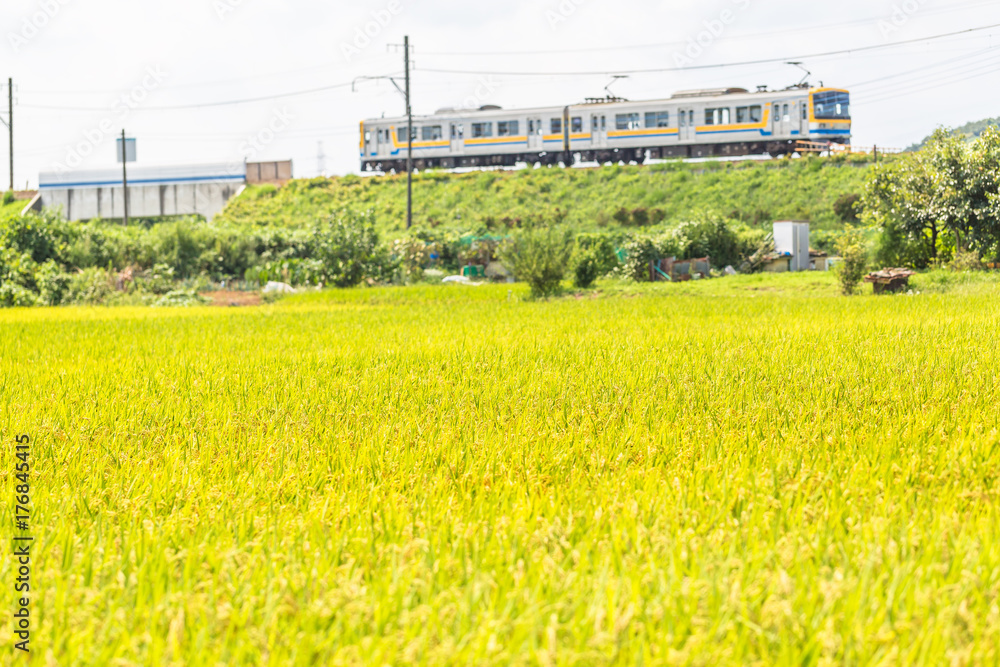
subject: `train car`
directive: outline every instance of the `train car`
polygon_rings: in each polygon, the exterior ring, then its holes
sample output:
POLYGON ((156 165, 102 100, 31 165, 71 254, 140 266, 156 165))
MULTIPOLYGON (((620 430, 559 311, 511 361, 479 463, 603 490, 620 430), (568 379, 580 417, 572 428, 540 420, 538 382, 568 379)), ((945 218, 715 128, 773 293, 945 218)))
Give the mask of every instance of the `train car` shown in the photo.
MULTIPOLYGON (((568 165, 578 162, 643 162, 648 159, 768 154, 777 157, 794 151, 797 140, 851 143, 850 91, 835 88, 799 86, 780 91, 729 88, 678 92, 668 99, 634 102, 614 98, 593 100, 569 106, 510 110, 490 105, 475 109, 442 109, 432 115, 413 117, 413 163, 415 169, 499 166, 513 166, 519 163, 568 165)), ((362 171, 406 171, 407 121, 405 117, 368 119, 361 123, 360 153, 362 171)))

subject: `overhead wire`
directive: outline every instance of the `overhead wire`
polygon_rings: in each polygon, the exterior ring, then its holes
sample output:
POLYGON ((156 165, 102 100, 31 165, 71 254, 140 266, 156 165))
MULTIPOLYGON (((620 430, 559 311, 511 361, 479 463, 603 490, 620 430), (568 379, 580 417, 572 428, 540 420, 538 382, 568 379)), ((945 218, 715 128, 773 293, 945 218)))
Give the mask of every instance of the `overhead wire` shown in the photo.
POLYGON ((583 71, 544 72, 540 71, 513 71, 467 70, 436 68, 419 68, 418 71, 434 73, 511 76, 595 76, 599 75, 656 73, 690 71, 765 64, 860 53, 918 43, 923 43, 1000 27, 1000 23, 999 23, 940 34, 881 44, 821 52, 751 60, 699 65, 685 65, 670 67, 627 69, 610 69, 583 71))

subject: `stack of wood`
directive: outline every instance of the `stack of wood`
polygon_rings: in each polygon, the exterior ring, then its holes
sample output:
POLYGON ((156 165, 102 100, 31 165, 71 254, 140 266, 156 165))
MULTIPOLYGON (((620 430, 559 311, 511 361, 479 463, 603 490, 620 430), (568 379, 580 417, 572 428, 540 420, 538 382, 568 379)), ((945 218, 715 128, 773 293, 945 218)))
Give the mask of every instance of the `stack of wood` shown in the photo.
POLYGON ((896 293, 904 291, 908 289, 908 279, 917 272, 907 268, 889 268, 868 274, 863 281, 873 284, 874 294, 891 293, 896 293))

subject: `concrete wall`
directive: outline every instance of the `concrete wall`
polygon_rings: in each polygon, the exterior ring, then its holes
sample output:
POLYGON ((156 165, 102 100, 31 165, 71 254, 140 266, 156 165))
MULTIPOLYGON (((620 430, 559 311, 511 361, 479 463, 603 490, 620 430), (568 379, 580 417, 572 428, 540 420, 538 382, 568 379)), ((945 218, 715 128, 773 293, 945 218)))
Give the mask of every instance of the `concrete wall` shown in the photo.
POLYGON ((248 162, 246 165, 246 179, 249 184, 269 183, 282 184, 282 185, 292 178, 292 160, 285 161, 265 162, 248 162))
MULTIPOLYGON (((240 183, 226 182, 221 183, 204 182, 196 183, 128 186, 129 217, 155 217, 181 215, 201 215, 210 220, 225 207, 228 200, 242 191, 244 185, 240 183)), ((118 219, 123 218, 122 187, 109 186, 92 188, 44 188, 41 192, 41 205, 46 208, 60 207, 67 220, 84 220, 97 218, 118 219)))

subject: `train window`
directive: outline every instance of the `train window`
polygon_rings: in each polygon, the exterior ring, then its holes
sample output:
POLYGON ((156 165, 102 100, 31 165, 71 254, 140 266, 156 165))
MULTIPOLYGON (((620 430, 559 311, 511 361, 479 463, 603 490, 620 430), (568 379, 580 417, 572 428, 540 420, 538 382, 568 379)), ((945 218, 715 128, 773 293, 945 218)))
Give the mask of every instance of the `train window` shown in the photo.
POLYGON ((647 112, 645 115, 645 128, 658 128, 669 127, 669 112, 663 111, 659 112, 647 112))
POLYGON ((789 122, 791 118, 789 111, 789 107, 788 103, 783 105, 782 118, 783 122, 789 122))
POLYGON ((498 122, 498 136, 513 136, 519 134, 519 121, 514 120, 512 121, 502 121, 498 122))
POLYGON ((694 110, 689 110, 688 115, 688 125, 692 127, 695 125, 694 118, 695 118, 695 114, 694 110))
POLYGON ((577 133, 583 132, 583 124, 582 117, 571 117, 571 132, 577 133))
POLYGON ((817 93, 813 94, 814 114, 815 118, 820 119, 850 119, 850 106, 849 93, 837 91, 830 91, 817 93))
POLYGON ((552 118, 550 124, 550 130, 551 134, 562 134, 562 118, 552 118))
POLYGON ((432 126, 425 126, 421 128, 421 139, 424 141, 432 141, 439 140, 443 137, 442 130, 442 126, 438 125, 434 125, 432 126))
POLYGON ((630 113, 628 114, 616 114, 616 130, 630 130, 639 129, 639 113, 630 113))
POLYGON ((679 127, 685 127, 686 125, 686 120, 687 114, 682 110, 679 115, 679 127))
POLYGON ((397 137, 399 142, 404 143, 408 142, 408 128, 404 127, 396 130, 397 137))
POLYGON ((759 122, 763 119, 762 112, 762 106, 758 105, 754 105, 749 107, 749 114, 750 122, 759 122))
POLYGON ((472 138, 493 137, 493 122, 486 122, 484 123, 472 123, 472 138))
POLYGON ((808 106, 805 102, 800 102, 801 110, 801 116, 802 120, 808 120, 808 106))
POLYGON ((730 108, 716 108, 714 109, 705 109, 705 125, 725 125, 730 123, 730 108))
POLYGON ((464 139, 464 125, 460 123, 451 123, 451 140, 464 139))

